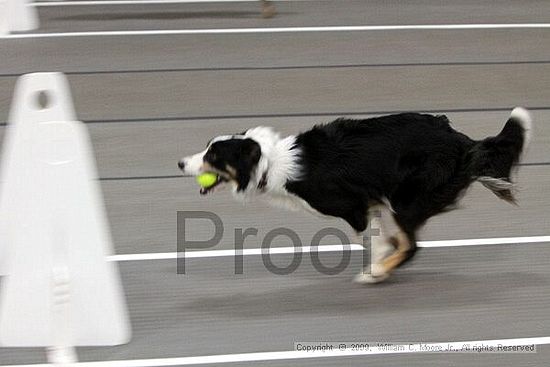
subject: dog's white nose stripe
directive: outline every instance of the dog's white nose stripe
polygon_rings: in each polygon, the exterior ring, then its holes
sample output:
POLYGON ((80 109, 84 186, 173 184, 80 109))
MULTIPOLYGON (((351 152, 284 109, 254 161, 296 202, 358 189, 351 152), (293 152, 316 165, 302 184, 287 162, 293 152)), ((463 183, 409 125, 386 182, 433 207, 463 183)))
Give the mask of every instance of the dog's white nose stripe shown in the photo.
POLYGON ((186 174, 197 175, 201 173, 201 171, 204 161, 204 156, 206 152, 206 150, 192 156, 186 157, 185 156, 182 160, 184 163, 184 167, 183 172, 186 174))

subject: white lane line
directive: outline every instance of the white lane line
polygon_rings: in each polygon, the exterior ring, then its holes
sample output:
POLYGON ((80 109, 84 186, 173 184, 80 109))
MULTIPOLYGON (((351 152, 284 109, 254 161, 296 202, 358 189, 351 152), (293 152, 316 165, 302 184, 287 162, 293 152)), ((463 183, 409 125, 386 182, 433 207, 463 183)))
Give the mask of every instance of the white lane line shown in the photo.
MULTIPOLYGON (((116 262, 127 261, 154 260, 169 259, 176 259, 178 255, 177 251, 168 253, 154 253, 113 255, 108 257, 108 261, 118 261, 116 262)), ((194 251, 188 251, 180 255, 186 259, 197 258, 222 257, 236 256, 237 255, 234 249, 230 249, 228 250, 216 250, 194 251)), ((289 254, 299 252, 304 253, 308 253, 312 252, 313 247, 309 246, 302 246, 300 247, 275 247, 271 248, 265 252, 271 255, 280 254, 289 254)), ((341 251, 345 248, 341 245, 324 245, 316 247, 318 252, 330 252, 341 251)), ((238 255, 248 256, 257 255, 261 255, 264 253, 261 248, 256 248, 252 249, 244 249, 238 255)), ((363 250, 363 246, 356 244, 352 244, 347 246, 350 251, 358 251, 363 250)))
POLYGON ((191 35, 214 34, 242 34, 265 33, 285 33, 308 32, 341 32, 364 31, 421 30, 468 30, 491 29, 545 29, 550 28, 550 23, 520 23, 516 24, 442 24, 420 25, 376 25, 370 26, 366 25, 358 26, 318 26, 306 27, 244 28, 210 29, 190 29, 168 30, 135 30, 113 31, 66 32, 44 33, 11 34, 0 36, 0 39, 58 38, 67 37, 86 37, 109 36, 146 36, 169 35, 191 35))
MULTIPOLYGON (((40 1, 32 3, 31 5, 37 7, 73 6, 118 5, 130 5, 153 4, 162 4, 185 3, 211 3, 234 2, 257 2, 257 0, 107 0, 87 1, 40 1)), ((332 1, 330 0, 275 0, 275 2, 296 2, 319 1, 332 1)))
MULTIPOLYGON (((339 350, 310 352, 296 351, 263 352, 217 355, 186 357, 128 360, 85 362, 65 365, 67 366, 84 367, 156 367, 230 363, 241 362, 258 362, 280 360, 292 360, 318 358, 328 358, 358 356, 426 353, 418 349, 422 346, 418 343, 410 344, 400 344, 398 348, 389 349, 373 348, 366 350, 339 350)), ((461 350, 465 344, 497 348, 499 347, 541 345, 550 344, 550 337, 533 337, 529 338, 523 338, 488 340, 429 343, 421 343, 426 349, 443 348, 452 348, 456 350, 461 350)), ((5 367, 52 367, 47 364, 35 364, 33 365, 14 365, 5 367)))
MULTIPOLYGON (((497 238, 450 240, 428 241, 418 241, 418 247, 428 248, 451 247, 474 246, 510 244, 521 244, 550 242, 550 236, 533 236, 529 237, 519 237, 497 238)), ((323 245, 316 247, 309 246, 295 247, 277 247, 271 248, 267 251, 270 255, 281 254, 289 254, 298 252, 305 253, 310 253, 316 250, 318 252, 332 252, 341 251, 344 249, 343 245, 323 245)), ((107 260, 116 262, 131 261, 156 260, 176 259, 178 255, 177 251, 167 253, 122 254, 109 256, 107 260)), ((237 255, 234 249, 227 250, 186 251, 184 255, 186 259, 197 258, 224 257, 235 256, 237 255)), ((265 252, 260 248, 254 248, 252 249, 243 249, 239 255, 247 256, 260 255, 265 252)), ((363 246, 356 244, 345 246, 351 251, 363 251, 363 246)))
POLYGON ((480 245, 514 244, 537 243, 546 242, 550 242, 550 236, 532 236, 530 237, 519 237, 497 238, 472 239, 452 240, 426 241, 419 241, 417 246, 426 248, 445 247, 475 246, 480 245))

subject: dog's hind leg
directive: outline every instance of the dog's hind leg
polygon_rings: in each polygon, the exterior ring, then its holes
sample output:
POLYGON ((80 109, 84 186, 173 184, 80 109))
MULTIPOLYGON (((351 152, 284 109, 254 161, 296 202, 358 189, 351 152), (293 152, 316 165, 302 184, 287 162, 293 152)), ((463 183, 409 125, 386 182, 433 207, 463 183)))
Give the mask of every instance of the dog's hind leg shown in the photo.
POLYGON ((370 265, 366 267, 354 278, 354 282, 365 284, 379 283, 386 279, 390 273, 377 275, 372 273, 372 269, 377 267, 377 264, 381 264, 384 260, 389 252, 394 250, 394 245, 391 240, 393 237, 388 238, 387 235, 389 233, 383 219, 384 214, 388 213, 389 211, 388 207, 380 205, 371 208, 368 213, 369 225, 366 237, 363 233, 359 234, 360 238, 360 243, 365 247, 370 247, 370 265))

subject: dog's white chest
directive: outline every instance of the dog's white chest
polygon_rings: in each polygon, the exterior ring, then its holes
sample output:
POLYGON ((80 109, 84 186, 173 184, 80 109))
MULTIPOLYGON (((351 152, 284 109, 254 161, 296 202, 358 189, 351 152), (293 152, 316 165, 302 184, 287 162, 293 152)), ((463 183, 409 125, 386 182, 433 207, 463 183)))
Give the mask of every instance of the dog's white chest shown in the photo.
POLYGON ((309 205, 306 201, 299 197, 287 192, 283 192, 285 193, 280 193, 268 195, 265 199, 270 205, 288 210, 295 211, 300 211, 302 210, 308 212, 317 216, 324 216, 324 215, 309 205))

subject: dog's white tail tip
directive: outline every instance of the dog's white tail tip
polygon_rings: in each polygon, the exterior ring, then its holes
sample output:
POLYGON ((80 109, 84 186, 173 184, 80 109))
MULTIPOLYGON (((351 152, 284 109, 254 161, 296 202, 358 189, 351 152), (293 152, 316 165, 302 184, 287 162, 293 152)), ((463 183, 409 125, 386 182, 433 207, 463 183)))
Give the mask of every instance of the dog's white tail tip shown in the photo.
POLYGON ((531 140, 532 134, 532 118, 530 112, 526 109, 522 107, 517 107, 512 110, 510 117, 515 118, 519 121, 524 130, 524 140, 523 151, 527 148, 531 140))

